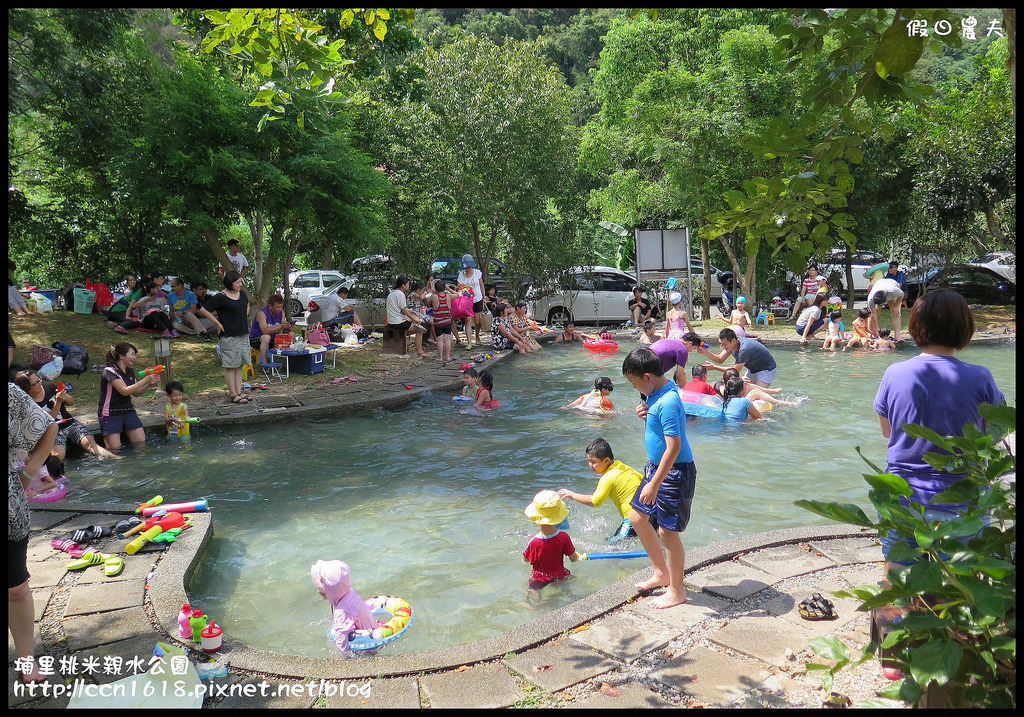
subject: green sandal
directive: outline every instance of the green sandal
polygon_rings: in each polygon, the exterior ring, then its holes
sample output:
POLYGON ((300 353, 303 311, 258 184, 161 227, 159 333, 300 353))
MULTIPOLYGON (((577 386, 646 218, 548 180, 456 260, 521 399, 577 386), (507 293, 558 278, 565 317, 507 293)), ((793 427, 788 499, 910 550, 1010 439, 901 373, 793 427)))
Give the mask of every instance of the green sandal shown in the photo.
POLYGON ((813 621, 820 620, 828 620, 835 619, 837 616, 832 602, 822 597, 819 593, 814 593, 812 597, 803 601, 799 605, 799 613, 802 618, 813 621))
POLYGON ((104 566, 104 572, 106 577, 114 577, 122 573, 125 566, 123 560, 117 556, 111 555, 106 557, 103 562, 104 566))
POLYGON ((81 558, 71 561, 66 564, 66 570, 70 571, 81 570, 93 565, 103 564, 107 558, 112 556, 98 552, 88 551, 81 558))

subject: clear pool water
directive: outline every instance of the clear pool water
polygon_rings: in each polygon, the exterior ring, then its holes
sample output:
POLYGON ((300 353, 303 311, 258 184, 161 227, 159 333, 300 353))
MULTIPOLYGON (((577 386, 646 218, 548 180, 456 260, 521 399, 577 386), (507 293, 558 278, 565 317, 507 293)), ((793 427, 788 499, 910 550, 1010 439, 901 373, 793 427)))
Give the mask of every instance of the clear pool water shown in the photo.
MULTIPOLYGON (((214 537, 188 592, 191 599, 231 634, 257 648, 311 656, 333 655, 325 636, 330 611, 309 583, 309 566, 319 558, 341 558, 352 565, 354 586, 362 595, 399 594, 415 605, 416 623, 407 636, 386 648, 393 653, 464 644, 494 635, 597 590, 645 565, 643 560, 607 560, 570 564, 572 579, 545 588, 537 605, 525 603, 529 568, 519 556, 535 529, 522 511, 539 489, 567 487, 587 493, 597 484, 583 453, 590 440, 603 435, 621 460, 639 469, 643 466, 642 425, 633 412, 637 396, 620 374, 624 353, 598 357, 577 347, 549 346, 538 356, 516 357, 495 368, 495 394, 503 406, 488 415, 473 413, 443 394, 429 394, 406 408, 301 422, 222 429, 203 427, 189 444, 156 439, 121 462, 82 462, 73 471, 69 499, 135 503, 159 492, 169 499, 209 498, 214 511, 214 537), (596 417, 563 408, 603 375, 613 378, 616 413, 596 417)), ((876 462, 884 461, 885 447, 871 403, 884 368, 915 353, 843 353, 773 348, 780 367, 776 382, 799 407, 777 409, 753 425, 691 420, 687 428, 698 471, 696 498, 684 545, 691 547, 772 529, 819 523, 821 519, 791 505, 799 497, 868 504, 857 445, 876 462)), ((571 535, 578 551, 599 552, 620 521, 610 502, 596 510, 570 502, 571 535)), ((1011 403, 1015 403, 1014 347, 1005 345, 967 349, 962 358, 989 366, 1011 403)), ((617 549, 640 550, 639 541, 628 541, 617 549)))

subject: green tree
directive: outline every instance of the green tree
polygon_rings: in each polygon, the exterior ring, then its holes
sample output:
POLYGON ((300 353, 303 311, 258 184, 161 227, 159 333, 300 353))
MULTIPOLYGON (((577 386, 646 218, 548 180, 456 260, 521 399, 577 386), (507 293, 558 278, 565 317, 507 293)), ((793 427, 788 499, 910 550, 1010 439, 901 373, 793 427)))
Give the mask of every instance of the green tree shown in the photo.
POLYGON ((548 66, 531 44, 509 41, 500 47, 485 38, 466 35, 438 49, 427 48, 414 61, 422 78, 416 80, 412 97, 396 104, 385 103, 372 125, 373 140, 394 183, 401 188, 399 200, 410 216, 431 217, 426 223, 418 222, 409 243, 418 246, 470 247, 482 268, 503 242, 516 247, 516 254, 533 254, 542 245, 536 231, 546 221, 563 214, 557 207, 565 198, 564 189, 573 172, 574 138, 568 127, 568 91, 558 71, 548 66), (442 236, 427 236, 434 231, 448 231, 442 236))

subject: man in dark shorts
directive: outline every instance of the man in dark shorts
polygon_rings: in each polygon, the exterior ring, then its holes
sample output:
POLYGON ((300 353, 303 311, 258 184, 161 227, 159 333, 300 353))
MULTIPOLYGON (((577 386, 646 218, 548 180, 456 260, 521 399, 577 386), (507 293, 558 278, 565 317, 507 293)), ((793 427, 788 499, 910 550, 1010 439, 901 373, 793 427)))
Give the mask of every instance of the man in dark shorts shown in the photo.
POLYGON ((627 303, 627 307, 631 314, 631 319, 632 323, 638 326, 643 326, 644 322, 648 320, 652 317, 653 310, 651 305, 647 299, 643 298, 642 291, 639 286, 632 286, 633 297, 627 303))
MULTIPOLYGON (((777 365, 769 349, 756 340, 748 337, 737 337, 733 329, 721 329, 719 343, 723 350, 721 353, 715 354, 701 346, 697 350, 715 364, 720 364, 731 354, 735 359, 734 367, 739 371, 746 366, 751 383, 768 388, 774 380, 777 370, 777 365)), ((727 367, 711 365, 707 367, 724 372, 727 367)))

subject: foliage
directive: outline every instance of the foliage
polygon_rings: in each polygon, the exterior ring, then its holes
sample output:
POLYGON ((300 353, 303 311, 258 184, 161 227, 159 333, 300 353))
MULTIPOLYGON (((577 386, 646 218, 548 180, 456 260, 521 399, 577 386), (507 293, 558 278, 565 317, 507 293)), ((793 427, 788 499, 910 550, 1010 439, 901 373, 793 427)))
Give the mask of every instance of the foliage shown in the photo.
POLYGON ((510 41, 499 47, 485 38, 464 35, 439 49, 425 48, 399 75, 412 78, 412 89, 401 102, 383 104, 377 117, 365 117, 370 142, 395 186, 400 187, 394 206, 401 231, 395 232, 412 240, 406 243, 421 250, 433 248, 446 254, 468 248, 482 266, 502 248, 504 256, 526 262, 572 242, 564 229, 576 221, 574 156, 576 139, 568 124, 568 91, 560 77, 529 44, 510 41))
POLYGON ((847 206, 846 196, 855 188, 850 166, 859 164, 863 156, 863 139, 877 129, 854 110, 860 99, 871 105, 904 101, 920 102, 934 90, 930 85, 910 83, 906 78, 923 55, 941 53, 944 44, 960 46, 959 34, 910 36, 908 24, 923 20, 932 26, 939 21, 955 23, 960 19, 945 9, 901 9, 894 15, 885 9, 848 8, 828 11, 814 8, 795 11, 793 21, 776 27, 778 56, 789 61, 788 70, 812 65, 816 74, 802 93, 808 112, 792 122, 774 122, 766 132, 749 140, 747 146, 757 157, 778 159, 780 169, 759 183, 756 177, 729 195, 730 209, 708 217, 718 233, 742 230, 750 237, 762 237, 787 249, 789 266, 797 272, 807 255, 831 247, 837 240, 854 247, 853 217, 842 209, 847 206), (828 126, 824 133, 819 126, 823 120, 828 126))
MULTIPOLYGON (((880 536, 892 530, 902 539, 915 539, 918 548, 898 541, 889 552, 888 561, 913 561, 913 565, 888 572, 889 587, 866 585, 834 594, 840 597, 858 597, 862 612, 889 605, 914 608, 890 631, 880 647, 897 649, 894 660, 906 676, 881 695, 920 705, 929 689, 946 685, 954 706, 1012 708, 1015 703, 1015 485, 1003 477, 1015 468, 1015 458, 1001 441, 1015 429, 1015 408, 983 404, 978 411, 987 423, 984 433, 968 422, 961 437, 943 437, 920 425, 903 426, 909 436, 929 441, 940 450, 924 456, 933 468, 963 477, 932 502, 967 504, 958 519, 928 523, 920 518, 922 506, 908 499, 912 492, 905 479, 881 472, 868 461, 875 473, 864 475, 871 488, 868 496, 880 515, 874 522, 857 506, 801 499, 794 504, 828 518, 877 530, 880 536)), ((818 638, 811 643, 818 655, 838 662, 833 668, 815 664, 809 668, 828 669, 827 690, 833 673, 851 664, 860 664, 871 658, 880 646, 872 641, 855 662, 845 645, 835 638, 818 638)))
MULTIPOLYGON (((336 107, 347 102, 346 95, 337 89, 340 72, 354 61, 341 53, 346 41, 342 38, 330 40, 320 33, 326 27, 304 11, 294 9, 236 8, 229 11, 205 10, 204 15, 214 25, 200 45, 205 53, 217 49, 252 66, 265 80, 249 104, 267 109, 256 125, 261 131, 267 121, 281 119, 289 106, 295 110, 298 128, 303 129, 306 123, 317 129, 320 121, 332 115, 336 107)), ((337 23, 342 31, 361 19, 377 40, 383 41, 388 31, 387 22, 392 19, 389 10, 382 8, 350 8, 342 10, 337 23)), ((400 13, 411 22, 414 10, 403 8, 400 13)))

